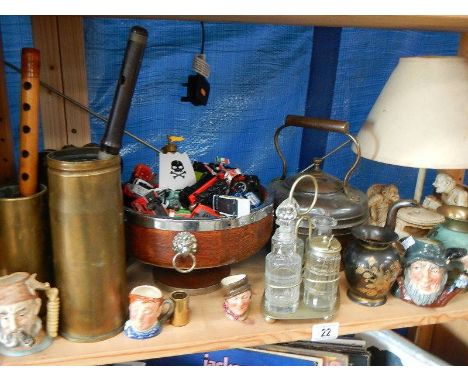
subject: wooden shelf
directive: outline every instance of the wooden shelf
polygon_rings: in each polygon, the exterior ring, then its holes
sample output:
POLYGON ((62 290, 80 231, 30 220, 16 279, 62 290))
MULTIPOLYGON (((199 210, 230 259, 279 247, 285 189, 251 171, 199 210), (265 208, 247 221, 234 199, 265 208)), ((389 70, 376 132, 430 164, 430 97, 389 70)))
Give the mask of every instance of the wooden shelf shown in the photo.
MULTIPOLYGON (((74 343, 59 337, 46 351, 25 357, 8 357, 0 356, 0 365, 96 365, 231 348, 298 340, 310 339, 312 325, 320 321, 278 321, 270 325, 264 321, 260 306, 263 290, 264 255, 257 255, 232 267, 232 273, 247 273, 253 288, 253 299, 249 319, 244 322, 231 322, 224 317, 222 309, 222 294, 219 290, 209 294, 190 297, 191 319, 186 327, 177 328, 165 323, 162 333, 154 338, 141 341, 128 339, 122 333, 108 340, 94 343, 74 343)), ((468 318, 468 294, 459 295, 444 308, 424 308, 405 303, 391 296, 385 305, 373 308, 363 307, 353 303, 346 296, 346 280, 342 274, 341 283, 341 305, 337 316, 332 320, 340 323, 340 335, 367 331, 442 323, 468 318)), ((213 22, 237 22, 321 26, 337 26, 371 28, 391 28, 457 31, 463 32, 460 47, 460 55, 467 56, 467 46, 468 16, 321 16, 149 16, 149 18, 189 20, 203 20, 213 22)), ((129 269, 129 288, 139 284, 152 283, 151 268, 136 262, 129 269)), ((67 136, 66 130, 62 129, 59 139, 67 136)))
POLYGON ((370 28, 399 29, 434 30, 445 31, 453 31, 464 32, 468 31, 468 16, 464 15, 452 15, 448 16, 436 15, 179 15, 175 16, 167 15, 156 15, 126 16, 120 15, 119 18, 134 18, 176 20, 183 21, 230 22, 240 23, 263 24, 295 25, 308 26, 370 28))
MULTIPOLYGON (((232 273, 246 273, 251 281, 253 292, 253 297, 249 319, 243 322, 233 322, 224 317, 222 309, 222 292, 219 290, 206 295, 192 296, 190 302, 191 315, 189 324, 184 327, 175 327, 164 323, 163 330, 159 336, 146 340, 130 340, 121 333, 111 339, 94 343, 72 343, 60 337, 45 351, 30 356, 20 357, 0 357, 0 365, 97 365, 224 349, 299 340, 306 340, 311 338, 312 325, 321 321, 308 320, 304 321, 280 321, 270 324, 265 322, 260 306, 263 292, 264 254, 257 254, 251 258, 232 267, 232 273)), ((468 319, 468 294, 457 295, 445 308, 425 308, 412 305, 390 296, 387 303, 380 307, 368 308, 353 303, 346 296, 346 280, 342 274, 341 283, 341 304, 337 316, 331 321, 340 323, 340 335, 385 329, 407 327, 447 322, 458 319, 468 319)), ((151 267, 135 262, 129 268, 129 289, 136 285, 152 283, 151 267)))

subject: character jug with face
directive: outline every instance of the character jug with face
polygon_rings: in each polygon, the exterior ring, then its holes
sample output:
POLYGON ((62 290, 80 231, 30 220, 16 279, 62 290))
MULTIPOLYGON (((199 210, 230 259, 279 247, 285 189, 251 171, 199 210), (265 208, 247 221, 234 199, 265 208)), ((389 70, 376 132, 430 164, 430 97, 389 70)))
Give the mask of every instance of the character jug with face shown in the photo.
POLYGON ((392 204, 389 210, 385 226, 381 227, 369 225, 363 225, 352 229, 353 240, 348 247, 345 253, 345 273, 349 286, 347 294, 352 301, 365 306, 376 306, 383 305, 386 301, 386 297, 401 270, 400 259, 401 251, 395 246, 399 235, 394 232, 397 210, 402 207, 415 206, 415 202, 411 200, 401 200, 392 204))
POLYGON ((49 283, 42 283, 36 280, 36 274, 31 275, 25 272, 17 272, 0 278, 0 354, 10 356, 23 356, 41 351, 48 347, 58 332, 58 322, 59 306, 58 289, 50 287, 49 283), (35 291, 43 290, 48 298, 47 311, 47 330, 45 334, 42 328, 42 323, 39 313, 41 306, 41 299, 35 291))
POLYGON ((247 318, 252 295, 251 288, 246 274, 236 274, 224 278, 220 281, 224 291, 224 300, 223 307, 226 317, 231 320, 239 321, 243 321, 247 318))
POLYGON ((157 336, 161 332, 161 328, 162 323, 169 319, 173 313, 174 309, 174 301, 170 299, 164 299, 162 292, 159 288, 149 285, 141 285, 132 289, 129 295, 129 320, 125 321, 124 334, 128 337, 134 339, 145 339, 157 336), (163 312, 163 306, 166 306, 166 310, 163 312))
POLYGON ((405 301, 416 305, 430 307, 439 307, 444 306, 459 293, 466 289, 468 285, 468 256, 465 248, 450 248, 446 249, 440 241, 428 238, 414 238, 414 242, 406 251, 404 259, 404 274, 398 278, 393 291, 394 295, 405 301), (455 265, 458 263, 462 272, 451 270, 451 265, 455 265))

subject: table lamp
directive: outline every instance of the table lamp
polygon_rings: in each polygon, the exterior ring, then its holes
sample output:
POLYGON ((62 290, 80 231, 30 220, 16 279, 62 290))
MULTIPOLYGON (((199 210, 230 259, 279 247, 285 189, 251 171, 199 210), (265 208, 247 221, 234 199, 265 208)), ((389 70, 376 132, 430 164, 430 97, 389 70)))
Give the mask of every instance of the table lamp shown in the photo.
POLYGON ((429 56, 427 57, 409 57, 401 58, 376 101, 358 135, 362 157, 379 162, 396 165, 419 168, 414 197, 419 203, 423 189, 426 169, 468 169, 468 61, 465 57, 451 56, 429 56))

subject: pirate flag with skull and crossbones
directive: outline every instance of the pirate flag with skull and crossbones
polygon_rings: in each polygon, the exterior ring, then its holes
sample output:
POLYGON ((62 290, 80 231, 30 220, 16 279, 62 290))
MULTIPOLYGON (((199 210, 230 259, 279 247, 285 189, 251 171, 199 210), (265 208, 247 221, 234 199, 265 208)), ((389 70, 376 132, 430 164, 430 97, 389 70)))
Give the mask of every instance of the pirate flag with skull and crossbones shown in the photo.
POLYGON ((178 160, 173 160, 171 163, 171 169, 170 174, 172 175, 173 179, 180 177, 184 179, 186 174, 186 171, 184 170, 184 166, 182 162, 178 160))
POLYGON ((173 153, 163 153, 159 154, 160 159, 159 162, 159 187, 165 189, 179 190, 192 185, 196 183, 195 173, 190 159, 186 153, 181 153, 177 152, 173 153))

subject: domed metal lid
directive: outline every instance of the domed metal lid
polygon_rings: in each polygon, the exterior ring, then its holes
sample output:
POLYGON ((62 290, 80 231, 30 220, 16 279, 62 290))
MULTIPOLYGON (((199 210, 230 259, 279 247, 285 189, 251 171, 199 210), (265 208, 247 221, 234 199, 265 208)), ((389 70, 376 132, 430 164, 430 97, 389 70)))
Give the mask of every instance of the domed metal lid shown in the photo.
MULTIPOLYGON (((324 173, 321 169, 317 168, 313 168, 309 170, 289 177, 284 180, 285 186, 290 189, 295 181, 298 177, 304 174, 308 174, 313 175, 316 179, 318 183, 319 189, 319 195, 324 194, 335 193, 339 192, 343 190, 343 183, 337 178, 328 174, 324 173)), ((295 191, 295 194, 300 193, 306 194, 310 194, 314 195, 314 191, 313 183, 311 179, 304 179, 304 181, 298 184, 295 191)))
MULTIPOLYGON (((307 174, 313 175, 317 180, 319 187, 317 202, 311 212, 311 215, 316 215, 320 213, 324 213, 334 218, 338 221, 337 229, 348 228, 356 226, 366 222, 368 218, 368 212, 367 197, 365 193, 350 186, 346 186, 346 191, 342 182, 335 177, 325 173, 318 169, 312 169, 305 172, 291 176, 282 181, 280 180, 273 181, 270 187, 274 193, 275 204, 279 204, 283 200, 288 197, 292 185, 297 178, 302 175, 307 174)), ((294 197, 301 207, 308 206, 311 202, 315 195, 314 188, 311 180, 307 179, 297 185, 294 193, 294 197)), ((307 227, 307 223, 303 222, 300 227, 307 227)))
POLYGON ((309 247, 313 247, 314 251, 319 252, 325 254, 334 254, 340 252, 342 247, 340 243, 337 239, 333 237, 321 236, 313 236, 309 241, 309 247))

